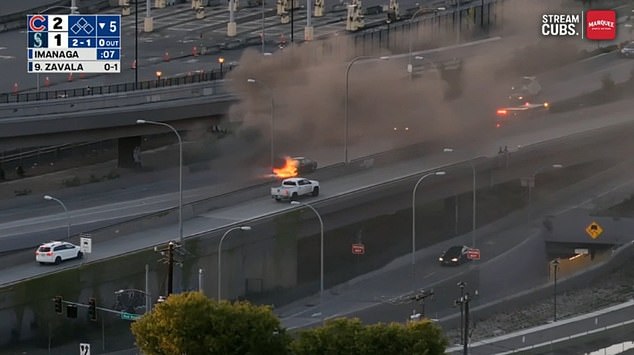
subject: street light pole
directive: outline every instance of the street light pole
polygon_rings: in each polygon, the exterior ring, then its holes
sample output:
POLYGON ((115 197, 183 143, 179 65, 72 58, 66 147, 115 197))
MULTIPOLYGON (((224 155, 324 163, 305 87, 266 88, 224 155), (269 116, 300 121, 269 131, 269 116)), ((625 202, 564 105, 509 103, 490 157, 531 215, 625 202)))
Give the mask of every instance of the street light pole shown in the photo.
MULTIPOLYGON (((348 104, 349 82, 349 73, 351 68, 353 64, 359 60, 366 59, 374 59, 377 57, 367 56, 357 56, 350 61, 347 65, 346 69, 345 82, 345 99, 344 103, 345 115, 344 141, 344 162, 346 165, 349 163, 348 152, 348 147, 349 125, 348 104)), ((390 58, 387 56, 382 56, 377 59, 385 60, 390 58)))
MULTIPOLYGON (((426 10, 430 10, 430 8, 424 8, 420 7, 417 11, 416 10, 408 22, 409 31, 408 38, 409 46, 408 63, 407 70, 409 74, 410 80, 412 77, 413 68, 412 65, 412 24, 414 19, 421 11, 426 10)), ((443 11, 446 9, 443 7, 439 7, 433 10, 437 11, 443 11)))
POLYGON ((43 198, 46 200, 51 200, 55 201, 60 204, 63 208, 67 217, 67 236, 66 240, 68 241, 70 239, 70 235, 71 221, 69 212, 64 203, 60 200, 56 198, 49 195, 45 195, 43 198))
POLYGON ((457 13, 456 18, 457 16, 457 44, 461 43, 460 42, 461 36, 461 13, 460 9, 461 3, 460 5, 460 0, 457 0, 457 8, 456 6, 457 13))
POLYGON ((224 240, 229 234, 231 232, 237 230, 249 231, 252 228, 249 226, 238 226, 229 229, 224 233, 219 242, 218 249, 218 257, 217 280, 217 301, 221 301, 221 266, 222 268, 221 258, 222 244, 224 240))
POLYGON ((264 87, 268 91, 271 101, 271 113, 270 136, 270 165, 272 170, 274 167, 274 162, 275 158, 274 151, 274 145, 275 111, 275 106, 273 93, 269 86, 264 83, 263 81, 252 78, 248 78, 247 81, 248 83, 259 84, 264 87))
POLYGON ((564 166, 561 164, 554 164, 547 166, 543 166, 535 170, 534 172, 528 180, 527 182, 528 188, 528 194, 527 215, 528 223, 530 223, 531 215, 531 206, 532 192, 532 188, 534 187, 536 175, 543 170, 550 167, 550 168, 557 169, 561 168, 564 166))
POLYGON ((553 311, 554 309, 553 317, 553 321, 556 322, 557 320, 557 274, 558 268, 560 263, 558 257, 551 262, 553 266, 554 272, 554 280, 553 301, 553 311))
POLYGON ((162 126, 167 127, 175 133, 177 137, 179 145, 179 206, 178 229, 179 242, 182 246, 183 240, 183 219, 182 215, 183 197, 182 179, 183 161, 183 146, 181 137, 177 130, 171 125, 163 122, 152 121, 148 120, 137 120, 136 123, 139 124, 149 124, 162 126))
POLYGON ((291 205, 305 206, 312 210, 316 215, 319 221, 320 225, 320 291, 319 295, 320 303, 320 314, 322 325, 324 324, 324 308, 323 304, 324 284, 324 230, 323 221, 321 216, 315 208, 311 205, 307 203, 303 203, 298 201, 291 201, 291 205))
MULTIPOLYGON (((472 248, 476 248, 476 240, 475 236, 476 232, 476 218, 477 204, 476 200, 477 196, 476 191, 477 191, 476 176, 476 170, 473 162, 469 159, 468 163, 472 170, 472 233, 471 231, 472 237, 472 248)), ((444 148, 443 151, 446 152, 452 152, 455 151, 451 148, 444 148)))
POLYGON ((415 265, 416 257, 415 259, 416 245, 416 228, 415 230, 416 225, 415 221, 416 221, 415 207, 416 205, 415 201, 416 195, 416 191, 418 187, 422 182, 426 178, 430 176, 435 176, 433 175, 440 176, 445 175, 445 171, 438 171, 426 174, 419 178, 413 189, 412 194, 412 252, 411 256, 412 272, 412 287, 414 287, 416 278, 415 265))
POLYGON ((139 0, 134 0, 135 2, 135 63, 134 67, 135 73, 135 84, 134 89, 137 90, 138 88, 138 65, 139 67, 138 58, 138 32, 139 34, 138 27, 138 4, 139 0))

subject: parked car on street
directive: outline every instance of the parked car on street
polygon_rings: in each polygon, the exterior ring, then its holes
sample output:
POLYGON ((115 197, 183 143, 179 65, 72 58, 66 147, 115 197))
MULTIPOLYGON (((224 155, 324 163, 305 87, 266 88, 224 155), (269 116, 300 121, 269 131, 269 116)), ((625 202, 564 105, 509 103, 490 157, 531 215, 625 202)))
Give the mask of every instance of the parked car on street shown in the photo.
POLYGON ((80 247, 71 243, 58 241, 51 241, 51 242, 40 245, 35 252, 37 262, 41 264, 60 264, 62 261, 72 259, 80 259, 83 257, 83 253, 81 252, 80 247))

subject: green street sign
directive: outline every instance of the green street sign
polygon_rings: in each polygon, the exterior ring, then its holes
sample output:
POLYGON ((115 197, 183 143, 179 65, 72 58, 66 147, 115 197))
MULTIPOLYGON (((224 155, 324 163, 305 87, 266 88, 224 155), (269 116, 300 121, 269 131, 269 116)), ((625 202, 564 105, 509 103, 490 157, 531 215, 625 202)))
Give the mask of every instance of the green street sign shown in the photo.
POLYGON ((132 321, 137 320, 141 318, 141 315, 124 312, 123 311, 120 315, 122 320, 128 320, 132 321))

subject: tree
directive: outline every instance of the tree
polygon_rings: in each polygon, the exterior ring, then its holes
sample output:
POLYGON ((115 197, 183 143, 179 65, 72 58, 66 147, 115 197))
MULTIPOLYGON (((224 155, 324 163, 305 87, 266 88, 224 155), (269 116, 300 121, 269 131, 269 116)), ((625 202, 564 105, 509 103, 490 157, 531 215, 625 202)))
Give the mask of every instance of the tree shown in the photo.
POLYGON ((357 319, 349 319, 342 318, 328 321, 325 326, 300 332, 291 345, 294 355, 344 354, 349 355, 382 354, 388 355, 411 354, 439 355, 444 354, 448 341, 443 335, 440 328, 427 319, 404 324, 396 323, 385 324, 381 323, 365 326, 357 319))
POLYGON ((230 355, 235 354, 286 354, 291 339, 281 327, 278 319, 267 306, 256 306, 246 302, 237 302, 217 301, 209 299, 199 292, 189 292, 169 296, 165 302, 157 305, 151 312, 132 324, 131 328, 137 344, 144 354, 151 355, 214 354, 230 355))

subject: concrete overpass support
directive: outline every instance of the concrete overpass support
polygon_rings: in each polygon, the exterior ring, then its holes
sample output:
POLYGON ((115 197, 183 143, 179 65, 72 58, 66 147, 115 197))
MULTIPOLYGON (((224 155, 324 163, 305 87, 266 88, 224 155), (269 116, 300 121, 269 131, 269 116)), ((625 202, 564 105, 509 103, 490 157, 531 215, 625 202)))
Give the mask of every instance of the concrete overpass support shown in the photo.
POLYGON ((141 166, 140 156, 142 139, 141 136, 135 136, 133 137, 129 137, 119 138, 117 143, 118 149, 118 162, 117 166, 120 168, 137 168, 141 166))

